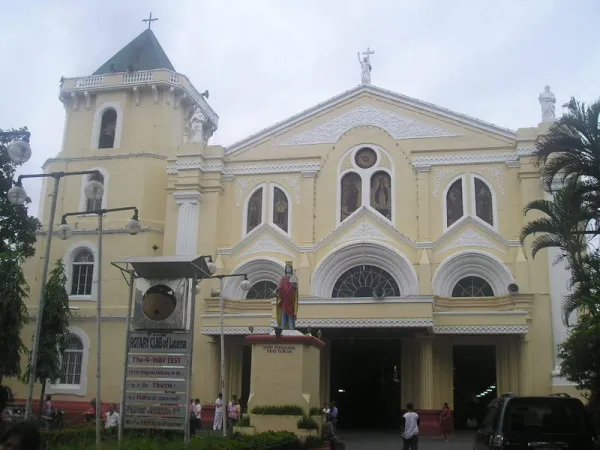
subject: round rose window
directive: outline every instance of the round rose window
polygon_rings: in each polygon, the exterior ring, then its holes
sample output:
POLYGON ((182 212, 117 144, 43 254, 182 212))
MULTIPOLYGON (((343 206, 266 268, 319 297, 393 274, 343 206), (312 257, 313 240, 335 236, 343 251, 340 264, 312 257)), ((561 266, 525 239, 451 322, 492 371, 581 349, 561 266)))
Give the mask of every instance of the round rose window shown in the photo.
POLYGON ((363 169, 367 169, 373 167, 377 160, 377 156, 376 152, 372 149, 367 147, 364 147, 357 151, 355 157, 355 162, 357 166, 363 169))

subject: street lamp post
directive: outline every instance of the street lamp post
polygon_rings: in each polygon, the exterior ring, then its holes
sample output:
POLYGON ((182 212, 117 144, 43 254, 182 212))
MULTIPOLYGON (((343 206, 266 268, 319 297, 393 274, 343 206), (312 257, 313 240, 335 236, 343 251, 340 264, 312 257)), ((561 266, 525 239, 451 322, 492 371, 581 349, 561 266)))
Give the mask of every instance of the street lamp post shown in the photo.
POLYGON ((7 138, 14 138, 19 139, 10 143, 8 147, 8 154, 10 159, 17 164, 21 164, 27 162, 31 156, 31 148, 29 144, 31 133, 27 131, 15 131, 11 132, 0 132, 0 137, 7 138))
MULTIPOLYGON (((66 176, 98 174, 98 171, 55 172, 39 174, 20 175, 14 185, 7 193, 8 200, 13 204, 19 206, 23 206, 28 199, 27 193, 22 186, 22 180, 30 178, 53 178, 54 181, 47 235, 45 246, 41 279, 40 294, 38 304, 36 324, 33 340, 31 356, 30 371, 26 404, 25 417, 29 417, 32 412, 33 393, 35 382, 35 377, 39 347, 44 300, 47 277, 56 210, 60 180, 66 176)), ((18 141, 9 145, 9 157, 15 162, 26 162, 31 154, 28 142, 24 140, 18 141)))
POLYGON ((241 289, 247 291, 250 289, 251 285, 247 278, 247 274, 239 273, 241 274, 232 274, 214 275, 211 277, 219 279, 220 289, 219 288, 220 311, 220 365, 221 391, 223 395, 224 406, 223 419, 223 436, 227 436, 227 397, 225 371, 225 351, 224 328, 224 311, 223 282, 223 278, 238 277, 242 277, 244 278, 241 284, 241 289))
MULTIPOLYGON (((102 250, 103 218, 106 213, 122 211, 134 211, 133 217, 129 220, 125 226, 125 231, 131 235, 137 235, 141 230, 141 226, 139 222, 138 211, 137 207, 133 206, 107 209, 100 209, 90 212, 76 212, 63 214, 61 222, 58 228, 58 237, 63 240, 69 239, 75 230, 67 223, 66 218, 70 216, 76 216, 84 214, 95 214, 98 218, 98 243, 97 297, 96 312, 97 342, 96 346, 97 352, 96 385, 96 446, 100 447, 101 435, 101 341, 102 286, 102 250)), ((90 181, 85 188, 85 192, 89 199, 94 200, 101 200, 103 193, 103 189, 102 184, 96 181, 90 181)))

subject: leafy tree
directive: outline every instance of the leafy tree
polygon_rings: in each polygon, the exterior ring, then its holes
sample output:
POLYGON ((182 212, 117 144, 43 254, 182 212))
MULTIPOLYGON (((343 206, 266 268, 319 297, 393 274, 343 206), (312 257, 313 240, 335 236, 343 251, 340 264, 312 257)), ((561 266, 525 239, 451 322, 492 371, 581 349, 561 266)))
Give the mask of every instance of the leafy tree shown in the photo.
MULTIPOLYGON (((28 215, 26 208, 13 205, 8 201, 7 193, 12 186, 17 165, 8 158, 7 146, 11 139, 0 137, 0 291, 0 383, 4 377, 19 376, 21 370, 20 359, 24 348, 21 338, 21 329, 27 318, 27 311, 23 301, 28 293, 28 287, 21 268, 22 261, 36 253, 34 246, 36 239, 35 233, 39 225, 38 220, 28 215)), ((23 129, 14 131, 27 131, 23 129)))
MULTIPOLYGON (((64 265, 62 260, 57 260, 46 284, 44 299, 44 307, 41 327, 44 332, 40 336, 35 378, 42 385, 39 410, 42 411, 47 381, 54 383, 60 378, 61 370, 61 356, 64 351, 69 333, 69 321, 70 317, 69 298, 66 289, 67 278, 64 265)), ((29 359, 27 369, 23 377, 23 382, 28 382, 31 375, 31 352, 29 352, 29 359)))

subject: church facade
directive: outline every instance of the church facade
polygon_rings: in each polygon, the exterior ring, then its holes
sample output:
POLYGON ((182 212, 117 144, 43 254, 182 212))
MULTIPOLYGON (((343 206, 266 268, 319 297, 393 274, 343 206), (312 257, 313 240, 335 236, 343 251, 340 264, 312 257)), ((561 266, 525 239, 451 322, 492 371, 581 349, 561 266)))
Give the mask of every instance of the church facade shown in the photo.
MULTIPOLYGON (((66 113, 62 151, 43 165, 46 172, 98 169, 104 189, 101 207, 137 206, 143 231, 134 237, 122 230, 130 213, 109 213, 104 219, 102 280, 98 279, 97 217, 84 214, 99 207, 83 195, 87 177, 65 177, 60 187, 57 214, 83 211, 69 222, 76 230, 69 241, 53 240, 51 260, 64 259, 68 274, 67 288, 73 309, 72 335, 63 359, 63 377, 47 390, 60 400, 87 401, 95 396, 96 346, 95 315, 98 283, 102 283, 102 389, 104 401, 120 401, 128 286, 111 262, 129 256, 212 255, 220 273, 244 273, 253 286, 248 292, 241 289, 242 277, 224 280, 227 392, 248 395, 249 374, 245 335, 271 332, 275 318, 273 294, 288 261, 293 264, 300 291, 296 328, 320 336, 326 343, 321 366, 321 400, 336 399, 341 404, 351 389, 338 384, 369 359, 353 361, 352 344, 364 339, 396 356, 381 363, 381 379, 390 378, 398 405, 411 401, 421 410, 439 410, 444 401, 456 408, 459 358, 465 373, 483 371, 476 348, 490 348, 494 372, 486 391, 463 392, 463 397, 510 392, 537 395, 575 390, 558 376, 556 348, 567 333, 561 321, 560 303, 568 291, 565 266, 551 264, 555 254, 543 252, 534 260, 528 246, 519 241, 520 230, 527 220, 522 211, 527 202, 544 197, 538 168, 530 161, 536 137, 547 129, 547 123, 514 131, 371 85, 369 63, 362 84, 227 147, 209 144, 220 118, 187 77, 177 72, 149 28, 90 76, 63 79, 60 94, 66 113), (466 367, 460 348, 473 353, 466 367), (342 362, 336 352, 346 352, 342 362)), ((219 390, 219 280, 202 280, 196 302, 193 392, 204 404, 213 402, 219 390)), ((25 272, 31 288, 31 315, 35 315, 45 227, 39 234, 37 254, 26 263, 25 272)), ((43 225, 48 223, 51 189, 44 185, 39 216, 43 225)), ((26 387, 14 384, 15 394, 24 398, 26 387)))

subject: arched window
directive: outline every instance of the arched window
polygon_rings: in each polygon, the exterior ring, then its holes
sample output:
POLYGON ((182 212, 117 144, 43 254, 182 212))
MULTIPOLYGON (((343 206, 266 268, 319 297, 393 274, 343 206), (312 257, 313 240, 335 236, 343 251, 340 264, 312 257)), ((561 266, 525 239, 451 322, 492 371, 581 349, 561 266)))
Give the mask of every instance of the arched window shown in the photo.
MULTIPOLYGON (((102 208, 102 198, 95 200, 90 199, 86 198, 86 212, 93 212, 98 210, 102 208)), ((92 181, 97 181, 104 185, 104 179, 103 175, 99 172, 95 174, 89 175, 87 178, 87 182, 92 181)))
POLYGON ((490 225, 494 226, 493 199, 491 189, 487 184, 478 177, 474 177, 474 194, 475 210, 476 216, 490 225))
POLYGON ((469 276, 463 278, 457 282, 452 291, 452 297, 493 297, 494 293, 492 288, 488 282, 482 278, 475 276, 469 276))
POLYGON ((107 148, 114 148, 116 130, 117 120, 117 112, 111 108, 104 111, 102 115, 101 123, 100 128, 100 133, 98 145, 98 149, 107 148))
POLYGON ((370 189, 371 189, 370 196, 370 203, 373 208, 390 221, 392 217, 392 201, 391 178, 387 172, 380 171, 373 174, 371 178, 370 189))
POLYGON ((71 284, 70 295, 81 295, 88 296, 92 294, 92 289, 94 266, 94 255, 87 249, 80 249, 75 255, 72 260, 71 277, 71 284))
POLYGON ((246 299, 269 299, 274 297, 273 293, 277 287, 277 284, 271 281, 260 281, 253 284, 250 290, 247 292, 246 299))
POLYGON ((289 201, 286 195, 283 190, 275 186, 273 188, 272 211, 272 220, 274 224, 287 233, 289 230, 289 201))
POLYGON ((258 226, 262 223, 263 215, 263 187, 259 187, 261 188, 256 189, 249 199, 247 204, 246 221, 246 233, 248 233, 258 226))
POLYGON ((349 172, 344 175, 341 180, 341 222, 349 216, 361 206, 362 184, 361 176, 353 172, 349 172))
POLYGON ((463 192, 463 179, 461 178, 453 182, 446 193, 446 226, 449 227, 459 220, 464 215, 463 192))
POLYGON ((70 334, 67 339, 66 345, 62 357, 60 379, 59 383, 62 385, 81 385, 82 367, 84 347, 81 340, 76 334, 70 334))
POLYGON ((336 282, 333 288, 332 297, 374 297, 376 287, 380 292, 382 297, 388 297, 392 296, 396 297, 401 295, 399 287, 396 281, 387 271, 375 266, 363 264, 352 268, 343 273, 336 282))

